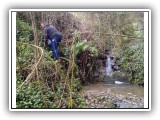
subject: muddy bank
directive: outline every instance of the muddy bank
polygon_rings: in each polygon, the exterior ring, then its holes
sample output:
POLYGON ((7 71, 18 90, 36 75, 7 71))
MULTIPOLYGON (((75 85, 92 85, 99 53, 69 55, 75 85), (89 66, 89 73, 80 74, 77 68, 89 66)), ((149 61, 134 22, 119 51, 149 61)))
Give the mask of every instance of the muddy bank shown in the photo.
POLYGON ((140 86, 126 84, 124 85, 118 85, 112 84, 114 85, 102 84, 91 84, 89 85, 84 87, 84 88, 82 91, 82 95, 84 96, 85 104, 86 108, 143 108, 144 106, 144 91, 143 87, 138 87, 140 86))

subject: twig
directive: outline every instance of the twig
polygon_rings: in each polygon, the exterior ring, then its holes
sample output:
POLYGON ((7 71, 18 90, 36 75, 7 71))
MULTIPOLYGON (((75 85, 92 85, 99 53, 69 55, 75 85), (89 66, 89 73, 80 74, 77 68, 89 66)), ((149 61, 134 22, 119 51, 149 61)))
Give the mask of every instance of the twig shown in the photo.
POLYGON ((32 75, 36 69, 41 60, 43 56, 43 49, 42 48, 35 45, 29 44, 28 43, 24 43, 20 42, 20 43, 33 46, 34 47, 40 50, 41 51, 41 55, 39 59, 33 68, 32 72, 28 75, 26 79, 18 88, 19 90, 27 81, 28 83, 29 79, 32 75))

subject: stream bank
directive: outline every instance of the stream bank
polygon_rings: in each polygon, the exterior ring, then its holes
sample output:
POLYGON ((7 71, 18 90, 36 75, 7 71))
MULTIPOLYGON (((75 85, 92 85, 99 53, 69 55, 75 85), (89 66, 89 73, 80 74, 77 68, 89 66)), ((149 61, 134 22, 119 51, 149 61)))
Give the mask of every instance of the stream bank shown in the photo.
POLYGON ((83 97, 84 97, 85 105, 86 108, 143 108, 144 106, 144 91, 143 87, 137 86, 138 85, 122 84, 110 84, 98 83, 96 84, 91 84, 84 87, 81 93, 82 93, 83 97))

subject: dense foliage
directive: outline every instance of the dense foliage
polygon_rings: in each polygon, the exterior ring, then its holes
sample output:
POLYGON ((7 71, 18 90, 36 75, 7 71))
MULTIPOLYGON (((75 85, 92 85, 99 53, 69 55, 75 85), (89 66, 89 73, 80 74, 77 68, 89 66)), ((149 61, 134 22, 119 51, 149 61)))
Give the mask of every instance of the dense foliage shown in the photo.
POLYGON ((122 67, 122 72, 124 72, 127 77, 129 82, 138 84, 143 82, 144 68, 143 64, 144 60, 143 53, 143 16, 137 17, 142 13, 116 12, 80 12, 76 13, 68 12, 47 12, 35 12, 34 14, 29 12, 18 12, 16 22, 17 27, 16 36, 17 40, 16 45, 16 79, 17 77, 16 86, 17 89, 16 94, 16 102, 17 108, 85 108, 84 99, 79 92, 85 84, 93 81, 94 74, 100 65, 97 61, 100 54, 105 56, 105 49, 109 48, 114 56, 121 58, 117 61, 122 67), (57 63, 50 48, 43 43, 43 33, 39 26, 41 21, 46 21, 56 26, 63 35, 63 39, 58 49, 59 49, 60 60, 57 63), (37 35, 38 40, 35 39, 35 35, 37 35), (138 21, 135 16, 140 19, 138 21))
POLYGON ((121 59, 123 70, 125 71, 128 78, 128 81, 132 82, 130 83, 142 84, 144 81, 144 70, 143 72, 144 67, 144 63, 143 48, 143 43, 129 47, 125 50, 124 51, 122 55, 122 59, 121 59))
POLYGON ((127 28, 125 34, 128 35, 128 34, 133 37, 132 38, 128 37, 123 37, 123 38, 122 42, 124 47, 123 48, 123 52, 122 50, 121 57, 122 67, 127 76, 129 82, 137 84, 141 84, 144 83, 144 49, 143 34, 143 30, 141 28, 143 28, 143 23, 132 23, 129 28, 128 30, 127 28), (138 26, 140 26, 140 28, 139 28, 138 26))

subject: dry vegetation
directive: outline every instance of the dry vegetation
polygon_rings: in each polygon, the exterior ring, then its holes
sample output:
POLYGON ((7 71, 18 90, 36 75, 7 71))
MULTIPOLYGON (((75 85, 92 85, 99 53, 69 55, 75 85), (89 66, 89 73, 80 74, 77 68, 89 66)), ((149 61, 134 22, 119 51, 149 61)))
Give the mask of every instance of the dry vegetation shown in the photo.
POLYGON ((17 75, 17 107, 20 108, 81 108, 85 107, 83 99, 78 93, 82 86, 84 84, 92 82, 94 71, 99 67, 98 60, 99 56, 105 56, 105 49, 108 48, 110 49, 113 55, 122 59, 122 67, 124 72, 130 77, 127 79, 134 83, 137 79, 138 82, 143 82, 143 73, 137 74, 136 71, 143 71, 143 58, 137 58, 140 54, 140 57, 143 56, 143 13, 137 12, 18 12, 17 15, 17 41, 16 45, 17 57, 17 67, 16 71, 17 75), (59 31, 63 33, 63 39, 59 47, 60 55, 60 61, 56 62, 53 57, 51 50, 46 47, 43 43, 43 34, 40 28, 40 22, 46 22, 56 26, 59 31), (130 63, 136 63, 138 62, 141 64, 136 68, 130 63), (138 50, 136 49, 140 50, 138 54, 133 50, 138 50), (129 74, 127 72, 129 67, 129 74))

